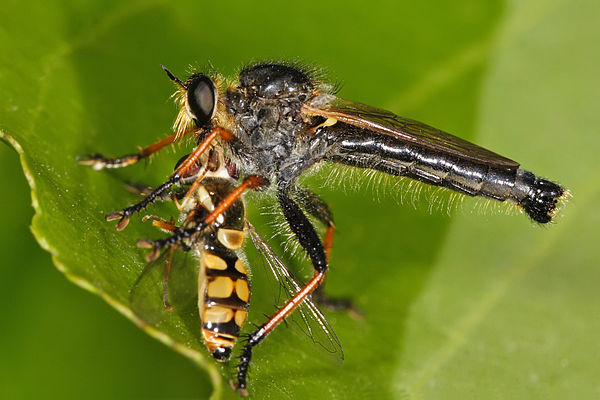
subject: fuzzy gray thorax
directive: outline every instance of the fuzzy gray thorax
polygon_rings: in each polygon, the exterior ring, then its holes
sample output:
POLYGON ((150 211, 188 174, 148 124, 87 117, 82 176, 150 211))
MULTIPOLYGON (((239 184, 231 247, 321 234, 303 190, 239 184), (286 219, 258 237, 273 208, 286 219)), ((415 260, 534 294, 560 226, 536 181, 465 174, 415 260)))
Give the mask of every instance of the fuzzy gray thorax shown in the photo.
POLYGON ((317 132, 313 134, 307 133, 310 127, 315 125, 317 121, 307 120, 303 116, 300 110, 303 103, 297 93, 283 98, 267 99, 259 97, 251 90, 243 88, 237 88, 226 93, 226 100, 228 111, 234 116, 236 129, 234 135, 237 140, 231 146, 232 156, 242 171, 249 175, 254 174, 262 176, 268 179, 273 183, 278 182, 285 184, 291 184, 306 170, 321 159, 327 147, 327 141, 317 132))

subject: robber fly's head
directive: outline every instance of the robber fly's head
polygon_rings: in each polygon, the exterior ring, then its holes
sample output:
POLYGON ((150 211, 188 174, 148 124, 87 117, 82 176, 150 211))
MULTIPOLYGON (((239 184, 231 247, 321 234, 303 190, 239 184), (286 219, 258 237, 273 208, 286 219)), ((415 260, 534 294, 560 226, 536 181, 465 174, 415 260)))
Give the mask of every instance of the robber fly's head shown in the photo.
POLYGON ((175 129, 178 134, 182 134, 184 130, 188 127, 192 120, 197 127, 207 127, 215 114, 217 107, 217 102, 218 90, 213 80, 208 76, 201 73, 197 73, 189 77, 185 83, 171 73, 166 67, 162 66, 169 78, 179 86, 179 90, 175 95, 178 97, 181 108, 180 112, 175 123, 175 129))

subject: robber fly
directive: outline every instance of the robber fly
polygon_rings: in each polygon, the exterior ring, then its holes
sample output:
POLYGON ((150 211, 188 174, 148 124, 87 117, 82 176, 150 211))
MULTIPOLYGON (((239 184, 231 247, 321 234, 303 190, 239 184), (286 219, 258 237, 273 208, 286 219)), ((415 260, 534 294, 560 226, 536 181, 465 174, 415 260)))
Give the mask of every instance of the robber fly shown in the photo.
MULTIPOLYGON (((137 162, 185 136, 193 135, 198 145, 177 167, 167 181, 153 190, 139 203, 107 215, 106 220, 118 220, 116 228, 120 230, 126 227, 132 214, 138 212, 177 186, 196 177, 185 197, 193 198, 207 176, 194 173, 206 153, 213 150, 223 155, 222 165, 229 179, 238 183, 195 223, 173 228, 168 238, 143 244, 153 248, 153 254, 176 247, 189 246, 189 239, 209 229, 236 204, 245 191, 273 189, 286 222, 314 266, 314 275, 303 286, 299 285, 284 305, 263 324, 250 334, 241 352, 236 385, 241 394, 246 394, 247 376, 253 350, 277 326, 298 307, 309 302, 311 295, 323 283, 328 266, 328 257, 335 228, 332 215, 327 205, 318 195, 298 185, 298 178, 317 164, 328 162, 405 177, 470 196, 477 196, 516 204, 535 222, 548 224, 555 216, 559 201, 569 194, 559 185, 520 168, 518 163, 495 153, 422 123, 382 110, 337 97, 332 86, 323 82, 312 69, 284 63, 258 63, 243 68, 236 81, 228 81, 219 75, 193 74, 184 82, 163 67, 168 76, 178 87, 176 95, 180 108, 172 135, 133 154, 117 158, 107 158, 101 155, 85 156, 80 162, 98 169, 123 167, 137 162), (307 215, 311 215, 326 227, 325 239, 320 239, 307 215)), ((219 351, 215 358, 224 358, 230 351, 219 351)), ((277 258, 272 252, 264 250, 272 260, 277 258)), ((255 242, 260 250, 264 242, 255 242)))

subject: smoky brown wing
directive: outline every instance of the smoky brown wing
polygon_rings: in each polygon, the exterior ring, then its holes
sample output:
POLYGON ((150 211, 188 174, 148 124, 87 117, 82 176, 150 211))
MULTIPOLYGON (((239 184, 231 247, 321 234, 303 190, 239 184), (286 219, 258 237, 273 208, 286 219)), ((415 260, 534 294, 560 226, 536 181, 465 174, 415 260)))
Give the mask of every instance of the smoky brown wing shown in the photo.
POLYGON ((405 141, 427 147, 434 150, 452 154, 461 158, 471 160, 493 166, 515 168, 520 165, 516 162, 477 145, 420 122, 399 116, 388 111, 329 95, 318 95, 303 106, 303 111, 311 115, 318 115, 329 118, 333 118, 344 123, 395 137, 405 141))

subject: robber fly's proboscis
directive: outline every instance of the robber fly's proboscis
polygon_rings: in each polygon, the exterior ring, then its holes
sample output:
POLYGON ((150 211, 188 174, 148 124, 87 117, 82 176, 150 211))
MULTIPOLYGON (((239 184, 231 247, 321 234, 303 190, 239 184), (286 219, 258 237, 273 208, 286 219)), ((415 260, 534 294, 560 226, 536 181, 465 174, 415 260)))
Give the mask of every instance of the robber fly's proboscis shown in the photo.
MULTIPOLYGON (((569 193, 559 185, 520 168, 519 163, 427 125, 389 112, 337 97, 333 87, 321 80, 316 70, 287 63, 257 63, 243 68, 236 80, 228 80, 218 74, 195 73, 183 82, 163 66, 169 77, 178 86, 175 96, 180 107, 173 134, 135 153, 116 158, 107 158, 99 154, 80 157, 79 163, 98 169, 122 167, 133 164, 188 135, 195 138, 196 145, 190 154, 182 158, 167 181, 150 191, 141 202, 106 216, 108 220, 117 220, 116 229, 124 229, 132 216, 160 198, 173 197, 180 210, 179 222, 175 223, 155 217, 154 224, 170 234, 166 239, 142 240, 138 244, 153 249, 149 257, 165 264, 165 282, 178 254, 188 254, 198 267, 198 305, 203 340, 213 356, 220 361, 228 359, 246 319, 249 305, 250 285, 241 245, 249 231, 253 242, 290 295, 283 306, 249 335, 240 353, 235 386, 241 394, 247 394, 247 375, 254 348, 296 309, 300 307, 309 332, 318 329, 321 345, 341 354, 338 338, 311 299, 320 299, 327 305, 351 307, 350 303, 331 301, 320 290, 327 270, 335 226, 329 206, 318 195, 298 184, 298 178, 317 165, 325 162, 378 171, 391 175, 405 177, 466 195, 514 203, 534 221, 544 224, 554 220, 559 204, 569 193), (281 260, 245 218, 243 195, 249 189, 274 194, 287 224, 314 267, 313 277, 301 285, 291 275, 281 260), (326 228, 324 237, 320 238, 308 217, 312 217, 326 228)), ((165 283, 164 303, 168 307, 168 291, 165 283)))

